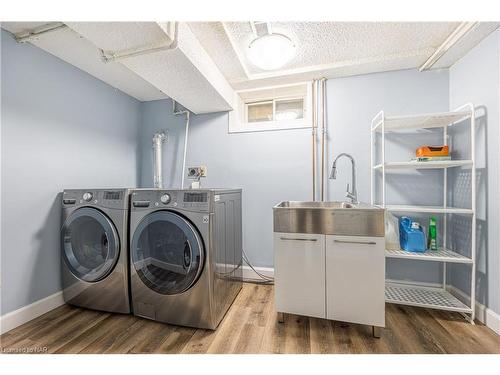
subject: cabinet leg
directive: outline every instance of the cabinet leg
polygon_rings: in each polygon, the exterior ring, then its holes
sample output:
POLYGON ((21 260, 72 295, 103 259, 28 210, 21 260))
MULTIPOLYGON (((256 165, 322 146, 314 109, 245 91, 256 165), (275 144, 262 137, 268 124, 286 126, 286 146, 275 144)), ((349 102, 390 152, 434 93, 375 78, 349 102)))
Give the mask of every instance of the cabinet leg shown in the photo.
POLYGON ((278 322, 280 323, 284 323, 285 317, 284 318, 284 313, 282 312, 278 312, 277 314, 278 322))
POLYGON ((372 334, 374 338, 379 338, 381 337, 381 333, 382 329, 381 327, 373 326, 372 327, 372 334))

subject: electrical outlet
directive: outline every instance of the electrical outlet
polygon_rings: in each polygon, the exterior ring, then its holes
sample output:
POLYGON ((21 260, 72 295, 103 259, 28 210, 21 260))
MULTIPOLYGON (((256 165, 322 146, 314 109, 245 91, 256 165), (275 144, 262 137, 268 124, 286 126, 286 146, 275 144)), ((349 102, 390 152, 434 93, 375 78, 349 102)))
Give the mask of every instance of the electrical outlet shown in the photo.
POLYGON ((198 179, 201 177, 206 177, 207 173, 207 167, 205 166, 198 166, 196 167, 188 167, 187 170, 187 177, 191 179, 198 179))
POLYGON ((207 167, 205 166, 200 166, 201 171, 200 176, 201 177, 206 177, 207 175, 207 167))

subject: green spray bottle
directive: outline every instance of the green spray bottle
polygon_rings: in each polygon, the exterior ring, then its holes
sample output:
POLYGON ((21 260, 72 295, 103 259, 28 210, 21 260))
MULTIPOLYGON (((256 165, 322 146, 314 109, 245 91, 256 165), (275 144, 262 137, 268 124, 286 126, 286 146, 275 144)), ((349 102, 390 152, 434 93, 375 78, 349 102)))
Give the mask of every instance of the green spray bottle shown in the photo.
POLYGON ((427 246, 429 250, 437 250, 437 231, 436 218, 434 217, 430 217, 429 221, 428 232, 428 246, 427 246))

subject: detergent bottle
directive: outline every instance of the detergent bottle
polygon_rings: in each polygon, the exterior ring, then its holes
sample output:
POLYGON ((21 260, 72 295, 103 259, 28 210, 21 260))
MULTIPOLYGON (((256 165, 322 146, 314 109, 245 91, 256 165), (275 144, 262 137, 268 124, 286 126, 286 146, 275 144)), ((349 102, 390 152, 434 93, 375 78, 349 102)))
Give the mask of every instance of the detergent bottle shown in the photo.
POLYGON ((429 250, 437 250, 437 233, 436 218, 434 217, 430 217, 429 221, 428 232, 428 239, 427 237, 428 242, 427 246, 429 250))

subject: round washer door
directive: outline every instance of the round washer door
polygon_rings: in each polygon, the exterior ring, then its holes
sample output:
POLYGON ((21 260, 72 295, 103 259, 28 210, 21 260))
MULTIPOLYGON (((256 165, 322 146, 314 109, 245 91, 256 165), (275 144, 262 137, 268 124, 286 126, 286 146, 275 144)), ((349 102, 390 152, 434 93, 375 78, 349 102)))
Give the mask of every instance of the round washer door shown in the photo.
POLYGON ((146 216, 139 224, 133 235, 131 246, 132 261, 136 271, 143 283, 151 289, 161 294, 169 295, 178 294, 186 291, 195 284, 203 268, 204 258, 204 251, 203 244, 196 230, 189 221, 174 212, 166 211, 156 211, 146 216))
POLYGON ((63 258, 70 271, 79 279, 89 282, 96 282, 108 276, 116 264, 119 256, 119 238, 116 230, 113 224, 105 214, 96 209, 88 207, 84 207, 76 210, 66 219, 62 229, 62 252, 63 258))

